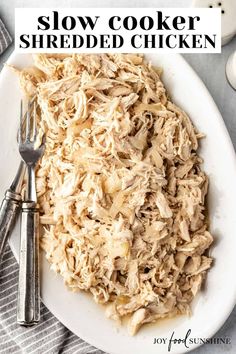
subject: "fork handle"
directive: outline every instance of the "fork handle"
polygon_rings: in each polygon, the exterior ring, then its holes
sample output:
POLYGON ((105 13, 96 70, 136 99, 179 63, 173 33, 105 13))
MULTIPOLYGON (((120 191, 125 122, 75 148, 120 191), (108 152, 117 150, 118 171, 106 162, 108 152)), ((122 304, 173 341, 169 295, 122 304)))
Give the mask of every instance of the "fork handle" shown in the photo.
POLYGON ((9 189, 6 192, 0 208, 0 261, 1 261, 7 241, 8 238, 13 229, 18 215, 20 210, 21 200, 21 195, 18 193, 14 192, 9 189))
POLYGON ((39 212, 35 202, 22 202, 21 229, 20 253, 19 270, 18 300, 17 307, 17 323, 26 326, 30 326, 39 322, 40 318, 40 303, 39 270, 39 212))

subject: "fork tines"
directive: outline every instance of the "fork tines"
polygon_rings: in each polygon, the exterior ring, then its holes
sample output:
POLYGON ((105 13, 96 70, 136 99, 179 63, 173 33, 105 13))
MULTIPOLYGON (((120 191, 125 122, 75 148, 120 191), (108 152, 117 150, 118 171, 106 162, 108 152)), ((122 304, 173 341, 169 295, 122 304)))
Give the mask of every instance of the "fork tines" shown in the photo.
POLYGON ((24 140, 28 142, 33 141, 36 139, 37 133, 37 113, 36 115, 37 105, 34 97, 31 101, 28 101, 27 106, 27 110, 25 114, 23 112, 23 100, 21 100, 20 109, 20 125, 18 133, 18 140, 19 144, 23 144, 24 140))

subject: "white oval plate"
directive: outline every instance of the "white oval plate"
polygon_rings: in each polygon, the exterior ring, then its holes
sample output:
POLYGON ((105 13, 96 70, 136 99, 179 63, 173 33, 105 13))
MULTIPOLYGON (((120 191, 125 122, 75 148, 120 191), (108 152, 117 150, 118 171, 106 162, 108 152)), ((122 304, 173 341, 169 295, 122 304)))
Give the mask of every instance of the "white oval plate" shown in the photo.
MULTIPOLYGON (((50 271, 46 260, 43 256, 41 269, 42 279, 41 293, 43 302, 62 323, 80 337, 95 346, 111 354, 147 354, 167 353, 169 341, 174 331, 173 339, 183 339, 190 328, 191 330, 190 338, 196 338, 196 343, 192 344, 187 341, 188 348, 183 344, 176 344, 172 342, 171 353, 183 353, 200 345, 199 338, 208 338, 214 335, 223 324, 233 308, 236 301, 236 278, 234 274, 236 267, 236 218, 234 214, 236 207, 236 164, 235 153, 221 116, 212 98, 203 84, 194 72, 180 55, 159 54, 146 56, 153 64, 163 67, 164 71, 163 78, 173 100, 188 113, 198 129, 206 134, 207 138, 202 141, 201 155, 205 159, 204 168, 210 178, 209 205, 212 232, 215 237, 215 243, 210 252, 215 260, 214 265, 208 274, 205 289, 201 291, 193 305, 193 314, 190 318, 180 317, 170 320, 166 320, 142 328, 136 336, 130 338, 125 326, 120 328, 111 320, 105 318, 104 309, 95 303, 87 294, 69 292, 63 284, 61 277, 50 271), (162 344, 154 344, 154 338, 158 338, 162 344)), ((16 142, 16 133, 19 120, 19 111, 21 94, 17 76, 11 69, 5 67, 0 76, 0 107, 1 111, 0 126, 0 196, 2 197, 14 176, 19 159, 16 142)), ((13 53, 7 62, 21 68, 32 64, 31 56, 13 53)), ((11 247, 17 259, 19 252, 19 228, 18 224, 10 240, 11 247)))

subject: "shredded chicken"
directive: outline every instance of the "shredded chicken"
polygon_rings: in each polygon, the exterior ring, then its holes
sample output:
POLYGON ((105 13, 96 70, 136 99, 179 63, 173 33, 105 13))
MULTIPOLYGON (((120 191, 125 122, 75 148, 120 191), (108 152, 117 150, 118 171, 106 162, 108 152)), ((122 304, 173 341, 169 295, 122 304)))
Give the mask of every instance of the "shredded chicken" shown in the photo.
POLYGON ((61 274, 70 289, 90 291, 96 302, 108 305, 107 315, 119 322, 123 316, 130 315, 129 330, 133 336, 143 324, 179 314, 189 314, 191 302, 200 288, 206 273, 213 261, 205 254, 213 240, 208 228, 205 203, 209 180, 201 168, 202 159, 197 155, 198 141, 202 136, 194 127, 188 116, 169 99, 160 77, 162 71, 149 65, 141 55, 102 54, 98 55, 42 55, 34 55, 34 67, 20 71, 20 85, 28 97, 36 96, 41 110, 40 128, 41 136, 46 133, 46 149, 37 171, 37 189, 41 213, 41 222, 44 226, 41 243, 52 269, 61 274))

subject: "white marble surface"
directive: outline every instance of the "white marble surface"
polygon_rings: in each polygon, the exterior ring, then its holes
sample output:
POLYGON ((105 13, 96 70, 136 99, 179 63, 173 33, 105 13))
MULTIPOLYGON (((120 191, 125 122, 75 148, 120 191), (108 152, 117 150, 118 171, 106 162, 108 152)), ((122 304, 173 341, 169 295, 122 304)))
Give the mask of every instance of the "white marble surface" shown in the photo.
MULTIPOLYGON (((224 120, 236 150, 236 92, 228 85, 225 75, 225 65, 228 57, 236 48, 236 36, 230 43, 223 48, 221 54, 186 54, 185 58, 195 70, 208 88, 222 114, 224 120)), ((0 0, 0 14, 11 34, 14 35, 14 8, 17 7, 104 7, 186 7, 190 5, 191 0, 123 0, 118 1, 110 0, 99 2, 91 0, 49 0, 45 1, 41 0, 0 0)), ((194 351, 195 354, 218 354, 227 353, 234 354, 236 351, 236 307, 224 325, 216 335, 216 337, 231 337, 231 345, 205 345, 194 351)), ((0 69, 12 51, 14 46, 13 44, 0 58, 0 69)), ((206 318, 206 321, 211 321, 211 318, 206 318)), ((234 276, 234 270, 232 270, 232 276, 234 276)), ((215 311, 221 311, 220 308, 215 311)))

